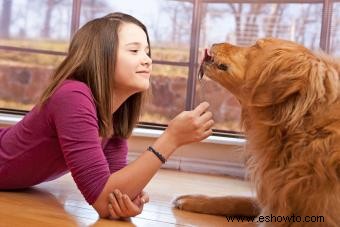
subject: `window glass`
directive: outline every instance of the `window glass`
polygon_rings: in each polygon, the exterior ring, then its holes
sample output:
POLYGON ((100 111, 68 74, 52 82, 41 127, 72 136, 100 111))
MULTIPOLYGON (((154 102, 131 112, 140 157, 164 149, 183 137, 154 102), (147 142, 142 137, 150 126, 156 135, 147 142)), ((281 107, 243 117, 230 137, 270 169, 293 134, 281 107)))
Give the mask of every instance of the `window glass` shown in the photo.
POLYGON ((191 23, 193 7, 192 3, 182 1, 160 0, 145 0, 141 1, 131 0, 111 0, 91 1, 87 0, 82 2, 80 23, 81 25, 94 18, 104 16, 109 13, 116 12, 122 12, 132 15, 144 23, 147 27, 151 42, 154 60, 172 61, 181 62, 183 61, 188 62, 189 58, 191 23))
POLYGON ((149 122, 162 124, 166 124, 175 116, 179 113, 184 110, 185 105, 186 89, 188 70, 188 68, 180 66, 158 65, 153 65, 153 72, 151 78, 151 88, 148 94, 148 98, 145 104, 144 111, 140 120, 145 122, 149 122))
MULTIPOLYGON (((264 37, 275 37, 283 39, 292 40, 302 44, 311 49, 319 49, 322 14, 322 4, 273 4, 263 3, 253 4, 231 3, 211 3, 202 5, 200 40, 200 59, 203 54, 205 48, 210 46, 214 43, 227 42, 238 45, 245 46, 251 45, 258 39, 264 37)), ((240 131, 239 123, 240 106, 228 91, 206 78, 200 83, 204 86, 199 86, 197 92, 206 94, 205 99, 212 104, 212 109, 218 129, 240 131)), ((203 97, 197 94, 197 100, 202 101, 203 97)))
POLYGON ((273 37, 290 40, 300 43, 311 49, 319 49, 322 16, 322 4, 270 4, 263 3, 257 4, 244 4, 240 3, 234 4, 229 4, 204 4, 202 16, 201 42, 201 46, 207 46, 217 42, 231 42, 240 45, 250 45, 255 42, 258 38, 267 37, 273 37))
POLYGON ((70 35, 72 4, 72 0, 48 0, 44 1, 34 0, 3 0, 0 4, 0 45, 6 45, 10 46, 59 51, 66 51, 70 35))
POLYGON ((330 46, 330 54, 334 56, 339 59, 340 59, 340 2, 336 2, 338 3, 333 3, 333 10, 332 25, 331 29, 330 46))
POLYGON ((7 108, 23 110, 30 110, 37 100, 47 85, 49 80, 49 78, 56 66, 61 62, 64 57, 63 56, 49 55, 15 51, 5 51, 0 49, 0 108, 7 108))
POLYGON ((210 105, 209 110, 213 112, 213 118, 215 122, 214 128, 217 129, 229 131, 241 131, 240 122, 241 109, 238 102, 234 96, 221 86, 217 83, 205 77, 202 78, 204 79, 198 80, 196 87, 196 101, 200 102, 204 101, 208 101, 210 105))

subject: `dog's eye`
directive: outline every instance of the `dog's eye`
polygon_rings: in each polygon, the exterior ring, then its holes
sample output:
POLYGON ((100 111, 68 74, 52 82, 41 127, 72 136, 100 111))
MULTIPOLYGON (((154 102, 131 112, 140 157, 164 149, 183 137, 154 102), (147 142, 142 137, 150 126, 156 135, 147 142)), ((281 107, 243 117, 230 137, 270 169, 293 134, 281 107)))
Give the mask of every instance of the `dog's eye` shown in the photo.
POLYGON ((228 66, 224 64, 219 64, 218 63, 217 68, 221 70, 226 71, 228 70, 228 66))

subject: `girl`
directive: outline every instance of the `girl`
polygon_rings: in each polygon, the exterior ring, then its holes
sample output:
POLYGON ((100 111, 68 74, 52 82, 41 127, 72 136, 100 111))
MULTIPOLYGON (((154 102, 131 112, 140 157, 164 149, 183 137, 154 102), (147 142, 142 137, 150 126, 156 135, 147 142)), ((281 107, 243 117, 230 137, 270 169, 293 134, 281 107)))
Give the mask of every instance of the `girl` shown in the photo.
POLYGON ((152 65, 149 39, 146 27, 132 16, 120 13, 112 13, 102 18, 94 19, 83 26, 73 37, 67 55, 52 77, 52 81, 42 95, 37 105, 17 124, 8 128, 0 129, 0 189, 15 189, 29 187, 43 182, 52 180, 70 172, 77 186, 88 203, 93 206, 100 216, 117 218, 134 216, 140 213, 148 197, 142 190, 169 156, 180 146, 205 139, 212 133, 213 120, 211 112, 207 111, 209 104, 205 102, 192 111, 184 111, 174 118, 163 133, 137 160, 127 166, 127 140, 138 120, 144 93, 149 88, 152 65))

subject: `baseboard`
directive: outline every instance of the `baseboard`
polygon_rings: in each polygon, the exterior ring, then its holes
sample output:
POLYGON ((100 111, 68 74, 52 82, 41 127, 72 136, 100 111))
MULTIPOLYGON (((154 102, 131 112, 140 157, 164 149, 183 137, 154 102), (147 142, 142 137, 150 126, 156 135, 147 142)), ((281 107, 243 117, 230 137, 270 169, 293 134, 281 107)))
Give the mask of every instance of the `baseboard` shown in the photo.
MULTIPOLYGON (((245 169, 244 165, 238 163, 234 163, 223 160, 223 161, 210 160, 206 159, 199 159, 183 157, 171 157, 161 168, 168 169, 172 169, 182 171, 198 173, 210 174, 225 175, 245 179, 245 169)), ((128 157, 128 161, 130 162, 136 159, 140 154, 136 152, 129 152, 128 157)))

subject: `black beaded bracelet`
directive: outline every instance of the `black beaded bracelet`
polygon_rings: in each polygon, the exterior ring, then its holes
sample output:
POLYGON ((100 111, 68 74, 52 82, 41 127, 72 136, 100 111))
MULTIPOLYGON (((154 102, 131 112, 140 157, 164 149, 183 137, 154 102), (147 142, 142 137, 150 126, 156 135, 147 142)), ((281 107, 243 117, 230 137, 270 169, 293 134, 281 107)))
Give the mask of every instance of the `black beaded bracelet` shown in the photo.
POLYGON ((166 161, 166 160, 161 153, 157 152, 153 147, 150 146, 146 149, 149 151, 150 151, 155 154, 160 161, 164 164, 166 161))

